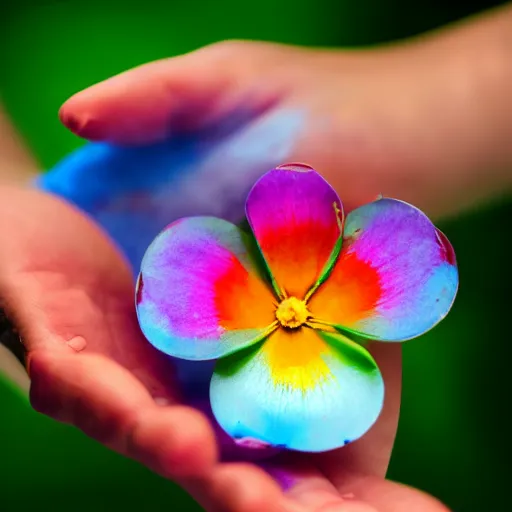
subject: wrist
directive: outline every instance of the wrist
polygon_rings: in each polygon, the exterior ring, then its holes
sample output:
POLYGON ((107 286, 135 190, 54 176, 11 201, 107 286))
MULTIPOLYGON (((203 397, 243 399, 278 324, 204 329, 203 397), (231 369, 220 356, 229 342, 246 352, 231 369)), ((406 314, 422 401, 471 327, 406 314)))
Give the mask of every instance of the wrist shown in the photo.
POLYGON ((441 99, 437 109, 433 109, 433 115, 437 117, 431 136, 434 143, 430 149, 432 165, 429 170, 439 185, 460 192, 457 201, 468 206, 511 191, 512 181, 512 105, 510 98, 509 86, 512 81, 512 8, 508 7, 487 14, 480 18, 443 31, 418 42, 418 57, 431 64, 431 106, 436 104, 435 98, 441 99))
POLYGON ((512 80, 512 8, 489 13, 484 17, 414 39, 377 48, 347 52, 326 53, 327 68, 334 69, 344 95, 351 103, 342 100, 339 115, 344 131, 360 130, 366 145, 357 157, 363 161, 364 176, 375 166, 370 182, 378 185, 381 193, 408 200, 436 218, 450 216, 510 190, 512 174, 512 109, 508 87, 512 80))
POLYGON ((29 185, 30 183, 38 173, 39 168, 37 163, 24 143, 21 136, 18 134, 8 119, 0 104, 0 138, 1 142, 0 151, 0 184, 29 185))

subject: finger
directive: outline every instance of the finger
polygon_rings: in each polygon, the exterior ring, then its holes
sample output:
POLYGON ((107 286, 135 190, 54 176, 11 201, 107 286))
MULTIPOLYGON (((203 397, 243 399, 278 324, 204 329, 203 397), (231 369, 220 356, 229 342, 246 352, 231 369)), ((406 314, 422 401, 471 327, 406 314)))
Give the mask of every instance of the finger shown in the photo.
POLYGON ((211 46, 185 55, 147 64, 123 73, 89 88, 75 95, 64 104, 60 112, 61 121, 76 134, 89 140, 125 143, 145 143, 158 141, 168 136, 169 132, 197 130, 205 127, 242 107, 255 111, 263 109, 274 100, 274 93, 266 80, 254 80, 257 66, 247 64, 260 56, 259 46, 248 43, 225 43, 211 46))
POLYGON ((379 512, 378 510, 371 506, 365 503, 358 501, 346 501, 346 500, 338 504, 329 504, 315 511, 316 512, 379 512))
POLYGON ((375 512, 374 509, 359 501, 354 501, 352 495, 341 496, 337 489, 311 461, 295 454, 283 454, 272 459, 261 463, 261 467, 269 473, 284 491, 287 496, 295 502, 305 507, 308 511, 321 512, 368 512, 375 512))
POLYGON ((153 407, 141 416, 129 436, 127 450, 128 455, 138 460, 154 471, 165 477, 179 480, 206 474, 211 471, 218 458, 218 453, 214 431, 205 416, 191 407, 179 406, 172 406, 159 409, 153 407))
POLYGON ((338 487, 341 494, 348 494, 356 500, 376 509, 380 512, 450 512, 449 509, 435 498, 416 489, 378 477, 372 476, 361 476, 344 473, 341 485, 338 487))
POLYGON ((285 497, 277 484, 263 471, 255 466, 244 463, 227 463, 217 466, 206 480, 185 484, 185 488, 194 495, 201 505, 209 512, 308 512, 306 509, 285 497))
POLYGON ((213 431, 204 417, 192 409, 176 406, 158 407, 144 386, 126 370, 103 356, 58 354, 48 351, 36 351, 30 354, 29 363, 31 382, 30 398, 35 409, 60 421, 75 425, 89 436, 123 454, 138 460, 164 476, 172 478, 197 477, 208 474, 216 461, 217 455, 213 431))
POLYGON ((145 388, 124 369, 97 355, 70 355, 47 350, 39 350, 29 353, 27 365, 31 381, 30 397, 32 405, 37 411, 50 416, 59 421, 75 425, 91 437, 120 451, 124 451, 128 432, 134 422, 138 421, 139 411, 144 412, 153 405, 151 397, 145 388))
POLYGON ((284 492, 295 500, 303 504, 311 509, 315 509, 322 505, 333 502, 334 500, 339 501, 339 494, 337 490, 313 464, 309 460, 295 454, 284 453, 273 458, 267 461, 262 461, 260 465, 280 486, 284 492))

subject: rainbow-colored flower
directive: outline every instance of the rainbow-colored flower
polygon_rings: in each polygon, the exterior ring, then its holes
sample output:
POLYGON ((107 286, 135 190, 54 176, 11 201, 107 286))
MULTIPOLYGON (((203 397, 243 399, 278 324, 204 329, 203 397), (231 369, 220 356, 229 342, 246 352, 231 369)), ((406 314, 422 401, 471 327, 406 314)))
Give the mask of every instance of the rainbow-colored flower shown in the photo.
POLYGON ((211 382, 210 399, 213 412, 221 427, 235 439, 251 439, 288 449, 311 452, 334 449, 360 437, 375 423, 383 405, 384 387, 379 368, 360 340, 402 341, 419 336, 437 324, 450 310, 458 287, 458 273, 454 253, 447 239, 420 210, 402 201, 382 198, 353 211, 345 219, 341 202, 333 188, 313 169, 301 164, 287 164, 267 172, 252 188, 246 202, 246 214, 251 230, 247 232, 226 221, 211 217, 188 217, 170 224, 152 243, 145 254, 137 284, 137 312, 142 331, 155 348, 177 358, 196 360, 218 359, 211 382))

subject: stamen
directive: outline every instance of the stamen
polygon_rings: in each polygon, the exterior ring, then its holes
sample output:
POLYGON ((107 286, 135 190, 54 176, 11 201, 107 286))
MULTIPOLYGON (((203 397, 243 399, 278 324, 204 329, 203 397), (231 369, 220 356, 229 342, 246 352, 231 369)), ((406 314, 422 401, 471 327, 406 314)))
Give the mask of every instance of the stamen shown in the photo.
POLYGON ((281 302, 277 308, 275 315, 280 324, 284 327, 292 329, 297 328, 305 324, 309 317, 311 316, 307 307, 305 301, 297 299, 296 297, 289 297, 281 302))

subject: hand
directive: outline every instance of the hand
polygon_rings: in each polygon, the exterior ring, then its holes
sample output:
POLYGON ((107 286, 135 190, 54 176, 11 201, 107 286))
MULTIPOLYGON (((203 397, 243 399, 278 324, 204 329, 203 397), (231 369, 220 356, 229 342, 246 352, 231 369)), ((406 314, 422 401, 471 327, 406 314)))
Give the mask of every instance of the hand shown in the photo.
MULTIPOLYGON (((239 221, 246 192, 260 174, 284 161, 305 161, 325 174, 351 208, 381 193, 407 199, 436 214, 435 206, 451 202, 432 195, 434 185, 422 159, 424 148, 411 148, 409 143, 424 127, 414 125, 406 115, 423 93, 414 79, 409 77, 400 52, 338 54, 251 43, 219 44, 187 56, 144 66, 96 86, 72 98, 62 109, 62 120, 78 134, 100 143, 88 146, 39 182, 43 188, 61 195, 84 210, 113 236, 136 269, 145 246, 165 224, 186 214, 212 214, 239 221), (112 146, 101 141, 136 147, 112 146)), ((106 445, 139 460, 163 475, 176 479, 210 510, 302 510, 321 510, 372 511, 446 511, 434 498, 384 480, 398 421, 400 394, 400 347, 379 346, 372 350, 386 381, 386 404, 380 420, 365 437, 342 449, 315 456, 291 454, 261 462, 267 474, 254 464, 218 463, 213 429, 202 414, 182 404, 183 391, 172 382, 174 373, 169 360, 151 348, 139 332, 133 309, 133 274, 116 248, 94 223, 69 205, 40 193, 6 189, 3 194, 1 225, 3 255, 0 264, 0 289, 8 312, 20 330, 29 353, 33 405, 40 411, 73 424, 106 445), (285 499, 268 473, 287 489, 285 499), (7 236, 15 225, 16 235, 7 236)))

